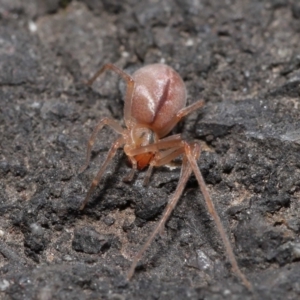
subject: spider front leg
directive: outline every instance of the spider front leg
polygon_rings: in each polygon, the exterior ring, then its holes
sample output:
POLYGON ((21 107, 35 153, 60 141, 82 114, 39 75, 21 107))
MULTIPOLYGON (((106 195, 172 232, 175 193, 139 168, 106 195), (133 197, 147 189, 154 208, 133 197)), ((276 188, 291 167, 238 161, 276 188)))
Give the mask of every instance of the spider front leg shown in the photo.
POLYGON ((182 154, 184 153, 184 149, 181 144, 181 140, 180 143, 177 147, 172 148, 168 150, 158 152, 156 156, 154 157, 150 163, 149 167, 145 176, 143 183, 144 186, 148 185, 154 167, 157 167, 167 165, 182 154))
POLYGON ((189 144, 183 141, 176 136, 172 137, 172 136, 165 140, 161 140, 156 143, 138 148, 134 150, 134 153, 141 154, 150 151, 159 151, 162 149, 167 149, 162 153, 164 153, 159 159, 153 160, 152 165, 155 166, 161 166, 171 161, 180 155, 184 153, 181 176, 174 194, 170 200, 161 219, 151 235, 135 258, 128 274, 128 278, 132 277, 135 268, 138 262, 157 234, 157 233, 161 231, 164 225, 178 201, 178 200, 182 193, 185 185, 192 171, 194 172, 209 212, 214 220, 223 243, 224 244, 227 256, 232 266, 234 272, 241 280, 246 287, 250 290, 252 290, 252 286, 244 274, 243 274, 238 265, 230 242, 213 203, 202 175, 197 164, 197 160, 200 155, 200 145, 196 142, 189 144), (189 172, 189 175, 186 179, 187 173, 184 172, 189 172), (174 147, 169 150, 168 147, 174 147))
POLYGON ((230 242, 228 237, 222 224, 219 216, 216 210, 213 202, 210 196, 206 185, 195 158, 193 154, 192 147, 186 143, 185 149, 186 147, 186 156, 198 182, 200 189, 202 193, 208 210, 214 221, 216 225, 220 235, 226 251, 227 256, 231 264, 233 271, 241 280, 246 287, 250 290, 252 290, 252 286, 246 277, 242 272, 239 267, 230 242))
MULTIPOLYGON (((174 193, 170 199, 167 205, 159 222, 153 231, 150 236, 141 249, 137 254, 134 259, 127 275, 127 279, 130 280, 133 275, 138 262, 142 257, 145 252, 148 248, 159 232, 161 232, 163 229, 167 220, 176 206, 180 197, 182 194, 188 180, 192 172, 192 169, 186 157, 184 157, 183 160, 180 178, 176 189, 174 193)), ((197 145, 195 145, 192 155, 197 159, 200 154, 200 147, 197 145)), ((168 157, 171 159, 171 156, 168 157)))
MULTIPOLYGON (((144 186, 148 185, 151 175, 152 175, 153 167, 157 166, 161 166, 166 164, 170 162, 184 152, 180 150, 175 153, 178 148, 182 148, 182 139, 180 134, 176 134, 159 140, 157 142, 136 148, 131 150, 127 153, 131 158, 134 164, 133 165, 136 169, 136 161, 134 157, 137 155, 142 155, 148 153, 146 152, 151 152, 155 153, 154 157, 150 161, 148 169, 143 182, 144 186)), ((134 170, 131 171, 134 172, 134 170)))

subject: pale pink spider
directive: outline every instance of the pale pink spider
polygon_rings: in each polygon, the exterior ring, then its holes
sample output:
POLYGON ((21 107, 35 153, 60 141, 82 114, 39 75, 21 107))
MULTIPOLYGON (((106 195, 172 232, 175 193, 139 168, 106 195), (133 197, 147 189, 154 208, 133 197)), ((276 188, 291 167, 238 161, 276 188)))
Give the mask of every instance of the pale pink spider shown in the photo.
POLYGON ((132 169, 126 178, 127 182, 132 180, 137 169, 141 170, 149 166, 143 183, 148 184, 153 168, 171 163, 176 157, 183 156, 180 178, 176 190, 170 199, 158 224, 133 261, 127 276, 129 280, 133 275, 138 262, 157 234, 161 231, 179 199, 192 172, 193 172, 197 180, 209 211, 215 222, 221 237, 234 272, 250 290, 251 284, 239 268, 229 240, 209 194, 202 175, 197 164, 197 160, 201 154, 200 146, 198 142, 186 143, 179 134, 165 137, 183 117, 205 105, 203 101, 198 101, 186 108, 186 90, 184 82, 176 71, 164 64, 154 64, 143 67, 138 70, 131 76, 112 64, 106 64, 87 82, 90 86, 100 74, 107 70, 113 71, 123 78, 127 84, 124 111, 125 129, 114 120, 109 118, 102 119, 96 126, 88 142, 87 148, 86 163, 80 170, 81 173, 88 167, 91 155, 91 150, 98 132, 107 124, 120 135, 112 145, 104 162, 93 181, 79 210, 83 210, 89 199, 102 177, 107 166, 115 155, 118 148, 123 147, 132 165, 132 169))

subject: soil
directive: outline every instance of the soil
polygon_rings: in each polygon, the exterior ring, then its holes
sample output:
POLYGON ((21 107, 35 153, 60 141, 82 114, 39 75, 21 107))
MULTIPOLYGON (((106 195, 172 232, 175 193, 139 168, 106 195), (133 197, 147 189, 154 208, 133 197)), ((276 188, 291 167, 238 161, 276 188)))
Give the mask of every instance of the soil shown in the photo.
POLYGON ((300 109, 300 3, 296 0, 242 0, 230 1, 206 0, 126 1, 0 0, 0 299, 286 299, 299 299, 300 295, 300 109), (204 98, 206 107, 190 115, 174 129, 174 133, 181 132, 186 140, 200 140, 204 148, 198 163, 231 242, 239 265, 253 286, 254 292, 248 291, 232 271, 215 225, 206 208, 195 178, 191 177, 177 206, 166 225, 166 229, 150 247, 139 264, 132 280, 128 282, 125 277, 132 260, 161 217, 163 210, 179 179, 180 169, 156 168, 148 187, 142 185, 145 172, 139 172, 130 184, 122 180, 130 170, 124 152, 120 150, 85 209, 78 211, 87 190, 116 135, 111 129, 104 128, 94 146, 89 168, 80 175, 78 171, 84 163, 87 141, 97 121, 104 117, 112 117, 122 124, 124 85, 117 76, 108 72, 89 88, 85 83, 103 64, 112 62, 129 73, 147 64, 162 62, 176 69, 187 85, 189 104, 204 98))

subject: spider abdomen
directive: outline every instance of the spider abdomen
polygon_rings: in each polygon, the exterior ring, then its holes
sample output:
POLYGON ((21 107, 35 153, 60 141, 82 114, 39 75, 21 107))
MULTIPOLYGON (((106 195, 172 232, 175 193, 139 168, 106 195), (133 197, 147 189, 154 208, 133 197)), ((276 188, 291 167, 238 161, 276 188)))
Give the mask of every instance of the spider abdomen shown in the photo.
POLYGON ((152 64, 139 69, 131 76, 134 80, 135 84, 134 92, 132 97, 131 110, 131 115, 138 124, 143 124, 155 132, 160 137, 167 135, 172 128, 169 126, 178 112, 186 106, 186 90, 184 82, 176 71, 167 65, 161 64, 152 64))

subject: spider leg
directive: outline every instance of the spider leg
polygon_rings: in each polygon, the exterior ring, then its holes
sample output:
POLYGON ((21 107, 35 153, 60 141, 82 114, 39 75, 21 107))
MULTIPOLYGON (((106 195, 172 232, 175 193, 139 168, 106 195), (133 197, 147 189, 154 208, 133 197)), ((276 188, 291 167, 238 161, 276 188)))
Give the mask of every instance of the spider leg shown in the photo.
POLYGON ((149 167, 145 176, 143 183, 144 186, 148 185, 153 169, 153 167, 157 167, 162 166, 167 164, 179 156, 184 153, 184 149, 180 144, 180 148, 176 147, 166 150, 162 152, 158 152, 156 156, 154 157, 150 163, 149 167))
POLYGON ((107 156, 101 167, 96 176, 93 180, 91 185, 87 193, 85 198, 80 207, 80 210, 83 210, 87 203, 90 197, 94 191, 96 187, 100 181, 104 173, 107 166, 113 158, 115 156, 117 149, 123 145, 124 144, 124 140, 123 136, 121 136, 115 141, 108 152, 107 156))
MULTIPOLYGON (((183 149, 181 135, 177 134, 158 140, 157 142, 144 146, 138 147, 128 151, 127 155, 131 157, 131 160, 134 160, 135 155, 143 154, 149 152, 156 152, 154 157, 151 161, 148 169, 144 179, 143 186, 147 185, 151 176, 152 172, 154 166, 160 166, 171 161, 173 159, 180 155, 182 152, 181 150, 179 154, 172 155, 173 158, 168 158, 169 155, 179 148, 183 149), (164 158, 163 163, 158 163, 164 158), (161 149, 166 149, 165 151, 161 151, 161 149)), ((132 172, 136 172, 133 169, 132 172)))
POLYGON ((163 141, 167 141, 174 140, 172 141, 177 140, 182 140, 181 134, 173 134, 175 135, 171 135, 164 138, 162 138, 157 141, 154 142, 163 141))
MULTIPOLYGON (((184 156, 181 172, 180 178, 176 189, 169 201, 159 222, 153 231, 150 236, 141 249, 137 254, 134 259, 127 275, 127 279, 130 280, 134 273, 137 264, 158 233, 161 232, 164 226, 170 215, 176 206, 179 199, 182 194, 188 180, 192 172, 192 168, 190 167, 189 163, 184 156)), ((193 154, 197 157, 199 156, 200 152, 195 147, 193 154)))
POLYGON ((191 144, 185 143, 185 150, 186 156, 198 182, 209 212, 214 220, 220 235, 223 243, 225 247, 228 258, 232 266, 233 270, 249 290, 252 290, 252 286, 246 277, 242 272, 239 267, 236 260, 231 244, 228 237, 222 224, 219 216, 216 210, 213 202, 210 196, 206 185, 202 175, 200 171, 196 161, 197 157, 193 153, 193 147, 195 147, 196 143, 189 145, 191 144))
POLYGON ((137 162, 132 156, 131 158, 132 168, 131 170, 123 179, 124 182, 130 182, 132 181, 135 174, 137 170, 137 162))
POLYGON ((85 164, 80 168, 79 173, 82 173, 88 166, 90 161, 91 155, 91 151, 98 133, 105 125, 108 125, 118 133, 121 134, 123 134, 123 129, 115 120, 105 117, 99 122, 98 123, 94 129, 92 134, 88 141, 87 145, 86 160, 85 164))
POLYGON ((135 156, 141 154, 149 152, 159 152, 160 150, 173 148, 176 147, 176 148, 183 147, 183 142, 181 137, 178 133, 177 135, 173 135, 168 137, 164 139, 161 139, 154 143, 136 148, 131 150, 127 152, 127 155, 131 156, 135 156))
POLYGON ((152 174, 154 165, 150 162, 149 166, 145 175, 143 182, 143 186, 147 186, 149 183, 150 178, 152 174))
POLYGON ((154 161, 153 165, 156 167, 162 166, 167 164, 172 161, 176 158, 178 157, 185 152, 183 147, 177 148, 174 147, 174 148, 165 151, 161 154, 160 155, 158 159, 154 161))
POLYGON ((107 70, 110 70, 116 73, 123 78, 126 82, 127 86, 125 98, 124 103, 124 116, 125 122, 127 126, 131 123, 131 110, 132 96, 134 89, 134 81, 132 77, 128 74, 114 65, 110 63, 107 63, 101 67, 87 83, 88 85, 92 85, 95 80, 103 73, 107 70))
POLYGON ((203 100, 198 100, 198 101, 182 109, 177 113, 176 117, 178 120, 177 122, 182 118, 196 110, 202 107, 205 103, 203 100))
POLYGON ((163 132, 161 132, 161 136, 163 136, 171 130, 182 118, 200 108, 205 104, 204 101, 200 100, 180 110, 173 118, 169 123, 169 125, 165 127, 163 132))

